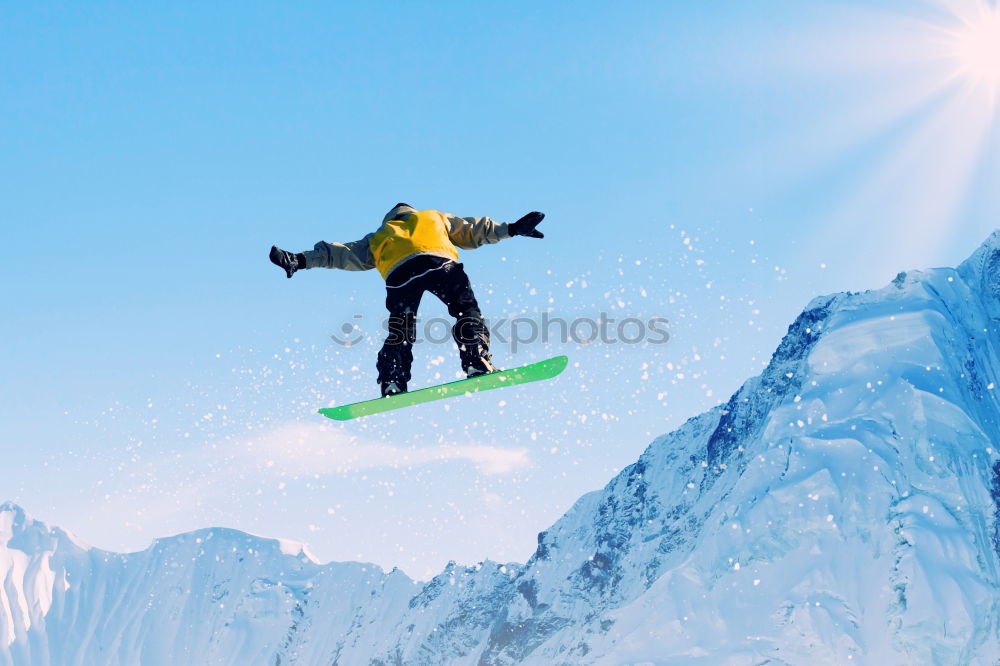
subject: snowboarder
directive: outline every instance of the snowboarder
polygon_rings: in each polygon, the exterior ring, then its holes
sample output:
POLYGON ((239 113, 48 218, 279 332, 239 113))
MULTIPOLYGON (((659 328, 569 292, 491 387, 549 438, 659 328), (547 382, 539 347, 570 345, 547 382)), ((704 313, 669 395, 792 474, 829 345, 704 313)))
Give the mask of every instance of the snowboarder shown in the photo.
POLYGON ((536 228, 545 216, 541 212, 531 212, 512 223, 496 223, 488 217, 459 217, 432 210, 418 211, 404 203, 397 203, 385 216, 379 229, 357 241, 346 243, 317 242, 312 250, 294 254, 272 245, 269 256, 271 262, 283 269, 289 279, 297 270, 319 267, 358 271, 376 268, 387 283, 388 334, 377 360, 378 379, 383 397, 406 392, 412 363, 412 347, 416 338, 416 313, 424 291, 432 293, 446 305, 450 315, 457 320, 451 332, 459 349, 462 368, 469 378, 496 371, 489 352, 489 333, 463 266, 458 261, 457 248, 472 249, 514 236, 545 237, 536 228))

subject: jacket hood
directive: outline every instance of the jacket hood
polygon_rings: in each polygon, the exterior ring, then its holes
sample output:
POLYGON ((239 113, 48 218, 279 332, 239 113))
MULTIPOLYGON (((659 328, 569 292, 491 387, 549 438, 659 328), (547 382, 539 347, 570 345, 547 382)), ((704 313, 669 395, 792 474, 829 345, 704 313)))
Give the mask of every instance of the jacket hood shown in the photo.
POLYGON ((385 216, 382 222, 383 224, 399 216, 404 213, 417 212, 414 208, 407 204, 403 203, 397 203, 385 216))

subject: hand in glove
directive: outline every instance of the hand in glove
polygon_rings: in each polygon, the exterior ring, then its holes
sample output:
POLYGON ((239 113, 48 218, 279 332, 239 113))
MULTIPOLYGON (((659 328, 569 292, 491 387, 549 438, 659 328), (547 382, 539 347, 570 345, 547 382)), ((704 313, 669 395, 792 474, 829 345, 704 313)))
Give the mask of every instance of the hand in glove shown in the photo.
POLYGON ((269 254, 269 258, 272 263, 285 270, 287 277, 290 279, 297 270, 305 268, 305 258, 302 253, 294 254, 281 249, 276 246, 272 246, 269 254))
POLYGON ((536 230, 537 225, 544 219, 544 213, 538 212, 530 212, 515 222, 509 225, 508 230, 511 236, 525 236, 535 238, 544 238, 543 234, 536 230))

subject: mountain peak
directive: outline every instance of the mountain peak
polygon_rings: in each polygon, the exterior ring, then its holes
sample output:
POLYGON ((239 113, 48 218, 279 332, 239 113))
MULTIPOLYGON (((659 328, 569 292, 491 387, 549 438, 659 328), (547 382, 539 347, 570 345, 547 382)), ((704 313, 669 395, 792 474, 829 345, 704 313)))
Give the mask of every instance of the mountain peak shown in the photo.
POLYGON ((0 512, 8 512, 23 516, 25 512, 23 508, 17 504, 10 500, 0 503, 0 512))
POLYGON ((28 553, 47 551, 53 551, 61 547, 76 551, 86 551, 90 547, 70 532, 35 519, 16 503, 6 501, 0 505, 0 549, 5 545, 10 548, 16 548, 28 553))
POLYGON ((294 558, 303 564, 316 565, 321 564, 303 543, 287 539, 260 536, 232 528, 210 527, 155 539, 149 549, 166 552, 180 551, 202 553, 210 549, 217 551, 241 551, 277 560, 283 558, 294 558))
POLYGON ((977 287, 986 298, 987 305, 992 314, 1000 314, 1000 309, 996 302, 1000 297, 1000 230, 996 230, 974 251, 970 257, 960 264, 957 270, 966 282, 977 287))

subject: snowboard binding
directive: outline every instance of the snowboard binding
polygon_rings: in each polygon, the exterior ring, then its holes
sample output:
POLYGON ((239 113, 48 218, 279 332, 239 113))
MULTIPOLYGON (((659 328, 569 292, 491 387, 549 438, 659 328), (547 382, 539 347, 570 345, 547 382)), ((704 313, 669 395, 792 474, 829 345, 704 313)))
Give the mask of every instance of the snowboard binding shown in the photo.
POLYGON ((382 397, 389 397, 407 392, 407 386, 405 381, 398 380, 394 381, 384 381, 380 383, 382 397))

